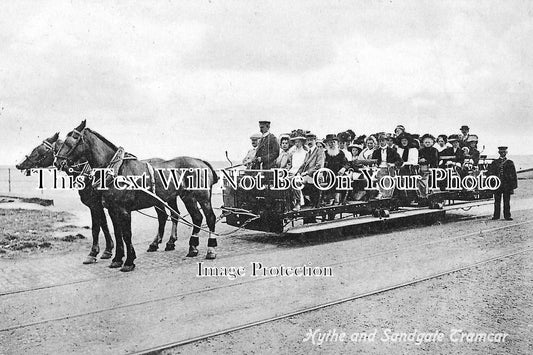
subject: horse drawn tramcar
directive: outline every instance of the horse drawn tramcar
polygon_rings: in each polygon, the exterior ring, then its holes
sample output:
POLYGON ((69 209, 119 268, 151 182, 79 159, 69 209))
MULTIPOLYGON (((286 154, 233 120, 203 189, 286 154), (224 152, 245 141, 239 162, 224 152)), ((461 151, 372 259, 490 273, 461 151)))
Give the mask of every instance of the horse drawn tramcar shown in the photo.
MULTIPOLYGON (((223 208, 226 212, 226 223, 232 226, 253 230, 277 233, 296 233, 338 228, 351 225, 375 222, 377 218, 382 219, 412 215, 432 214, 437 210, 465 209, 488 203, 492 196, 492 190, 480 189, 478 185, 473 188, 462 188, 458 190, 450 190, 441 183, 437 189, 433 189, 424 200, 418 198, 416 192, 396 189, 391 198, 376 199, 374 191, 366 191, 363 198, 355 196, 366 187, 368 182, 359 171, 362 166, 373 171, 377 169, 373 160, 352 162, 352 168, 348 169, 347 173, 352 181, 352 190, 341 191, 339 202, 331 204, 324 201, 320 192, 320 203, 315 206, 308 206, 296 211, 292 208, 293 191, 289 189, 278 189, 274 184, 275 170, 246 170, 226 169, 227 179, 223 179, 223 208), (249 183, 258 180, 263 181, 259 186, 249 183), (301 220, 305 224, 303 229, 301 220)), ((477 166, 465 164, 460 167, 453 166, 449 168, 454 178, 472 180, 477 179, 493 160, 482 155, 477 166)), ((418 167, 413 167, 411 174, 419 173, 418 167)), ((400 174, 400 168, 393 168, 396 174, 400 174)))

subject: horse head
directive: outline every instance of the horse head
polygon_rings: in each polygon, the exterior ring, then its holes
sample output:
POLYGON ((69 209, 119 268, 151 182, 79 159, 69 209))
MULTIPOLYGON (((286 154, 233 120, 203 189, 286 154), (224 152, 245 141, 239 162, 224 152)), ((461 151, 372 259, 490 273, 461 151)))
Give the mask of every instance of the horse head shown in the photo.
POLYGON ((86 126, 86 120, 83 120, 80 125, 70 132, 67 135, 63 143, 59 148, 55 156, 55 159, 53 163, 58 169, 64 170, 68 167, 83 159, 87 160, 88 150, 86 146, 84 137, 86 126))
POLYGON ((16 167, 19 170, 27 170, 35 168, 44 168, 52 166, 54 161, 54 156, 62 142, 59 139, 59 131, 52 136, 46 139, 39 145, 34 148, 29 155, 26 155, 24 159, 21 163, 17 164, 16 167))
POLYGON ((86 164, 95 168, 99 168, 107 166, 111 159, 114 155, 118 148, 98 133, 86 127, 85 119, 81 124, 68 134, 56 155, 54 165, 60 169, 69 172, 73 166, 77 166, 81 165, 86 166, 86 164))

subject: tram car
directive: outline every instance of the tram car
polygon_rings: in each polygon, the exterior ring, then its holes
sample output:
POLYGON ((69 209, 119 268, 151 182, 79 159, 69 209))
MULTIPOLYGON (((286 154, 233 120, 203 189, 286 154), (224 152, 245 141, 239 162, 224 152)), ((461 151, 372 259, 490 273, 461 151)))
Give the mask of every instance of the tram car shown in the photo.
MULTIPOLYGON (((342 191, 337 203, 325 203, 323 193, 320 191, 319 202, 316 206, 306 206, 297 211, 293 209, 294 190, 275 188, 275 170, 241 170, 228 168, 224 171, 223 186, 223 208, 226 224, 245 229, 276 233, 290 232, 301 221, 308 226, 306 232, 316 229, 335 228, 335 221, 343 221, 344 226, 349 218, 355 224, 358 219, 387 218, 392 214, 401 214, 416 210, 429 213, 433 210, 467 208, 485 203, 492 198, 492 190, 482 190, 477 187, 472 189, 449 190, 445 183, 440 183, 438 189, 432 190, 424 200, 419 199, 415 191, 401 191, 396 189, 391 198, 376 198, 377 191, 365 191, 368 182, 360 171, 365 168, 376 169, 374 160, 350 162, 350 167, 346 172, 352 180, 352 190, 342 191), (327 223, 327 227, 319 226, 327 223)), ((492 160, 482 155, 479 164, 475 166, 467 163, 449 167, 448 172, 460 180, 470 175, 466 180, 476 179, 488 166, 492 160)), ((415 167, 409 174, 418 174, 419 170, 415 167)), ((396 173, 400 174, 401 168, 396 168, 396 173)))

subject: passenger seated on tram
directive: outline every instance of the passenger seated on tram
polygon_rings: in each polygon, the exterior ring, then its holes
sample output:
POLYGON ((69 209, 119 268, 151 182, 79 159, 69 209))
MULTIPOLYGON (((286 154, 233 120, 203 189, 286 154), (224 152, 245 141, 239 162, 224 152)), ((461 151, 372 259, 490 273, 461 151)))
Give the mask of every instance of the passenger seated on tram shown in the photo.
MULTIPOLYGON (((305 139, 305 135, 310 132, 309 131, 301 129, 295 129, 294 131, 293 129, 289 135, 291 137, 304 137, 305 139)), ((295 148, 295 140, 294 140, 291 138, 289 142, 290 147, 289 149, 289 153, 293 153, 292 152, 295 148)), ((304 143, 304 149, 306 149, 305 144, 305 140, 304 143)))
MULTIPOLYGON (((348 160, 345 155, 343 151, 339 149, 339 140, 336 134, 328 134, 324 141, 326 144, 324 167, 332 171, 336 175, 343 175, 348 167, 348 160)), ((337 191, 335 186, 323 193, 324 199, 327 203, 327 204, 340 203, 340 193, 337 191)))
POLYGON ((304 146, 306 139, 303 135, 298 134, 298 135, 291 137, 290 139, 294 144, 292 150, 289 155, 288 162, 286 167, 288 170, 289 175, 293 176, 297 174, 300 168, 303 164, 306 157, 307 151, 304 146))
POLYGON ((402 159, 402 168, 400 169, 400 173, 405 174, 413 174, 416 173, 412 170, 414 166, 418 166, 419 154, 418 149, 413 146, 413 141, 412 136, 408 133, 402 133, 397 139, 399 145, 397 149, 398 154, 402 159))
POLYGON ((437 137, 437 141, 434 145, 434 146, 438 151, 440 153, 447 148, 451 147, 451 146, 447 141, 447 136, 443 134, 442 134, 437 137))
MULTIPOLYGON (((352 159, 351 153, 349 151, 347 147, 349 143, 351 140, 351 135, 349 132, 345 131, 346 132, 341 132, 336 135, 336 136, 338 140, 338 146, 339 150, 343 152, 348 161, 351 161, 352 159)), ((327 144, 325 141, 323 143, 327 144)))
POLYGON ((368 136, 370 137, 367 137, 365 142, 366 146, 360 154, 359 159, 364 160, 372 159, 372 156, 377 145, 377 141, 376 140, 373 136, 368 136))
POLYGON ((276 159, 275 166, 278 168, 286 169, 289 161, 289 143, 290 137, 288 134, 284 134, 280 136, 280 152, 278 158, 276 159))
POLYGON ((349 164, 350 168, 353 169, 352 178, 352 191, 349 197, 354 200, 359 201, 364 199, 366 195, 365 187, 367 183, 360 168, 364 168, 364 164, 358 163, 359 159, 358 158, 364 147, 362 143, 358 143, 355 139, 348 147, 352 154, 354 158, 349 164))
POLYGON ((441 159, 439 162, 439 166, 442 168, 453 166, 461 167, 464 161, 465 156, 463 151, 460 146, 459 137, 456 133, 448 137, 448 141, 452 146, 445 149, 439 154, 439 158, 442 157, 454 157, 451 159, 441 159))
POLYGON ((250 136, 251 141, 252 149, 249 150, 246 155, 242 162, 244 166, 248 169, 250 169, 253 163, 255 156, 258 143, 262 136, 260 133, 255 133, 250 136))
POLYGON ((354 140, 348 145, 348 149, 350 152, 352 156, 352 161, 354 161, 358 160, 358 158, 363 149, 363 145, 358 143, 354 140))
POLYGON ((470 159, 471 159, 474 166, 477 166, 479 162, 480 158, 480 153, 477 148, 478 139, 478 135, 469 135, 468 140, 467 138, 468 151, 468 155, 470 159))
POLYGON ((411 133, 412 140, 413 146, 414 147, 417 149, 420 149, 421 147, 420 135, 419 134, 415 134, 411 133))
POLYGON ((397 149, 397 146, 393 134, 389 133, 386 134, 387 138, 387 143, 388 147, 395 149, 397 149))
POLYGON ((355 132, 351 129, 347 129, 346 131, 349 135, 349 140, 347 145, 353 141, 354 139, 355 141, 356 136, 355 132))
MULTIPOLYGON (((418 153, 418 149, 414 147, 413 142, 412 136, 408 133, 404 132, 397 138, 398 146, 397 151, 402 160, 403 163, 399 170, 399 175, 407 176, 408 175, 418 175, 418 160, 419 158, 418 153)), ((416 193, 411 190, 401 190, 397 193, 403 198, 410 202, 416 199, 416 193)))
MULTIPOLYGON (((383 134, 379 136, 379 147, 373 152, 372 159, 377 160, 378 170, 375 176, 378 181, 385 176, 395 176, 395 172, 396 166, 400 166, 403 162, 397 151, 387 146, 387 136, 383 134)), ((394 192, 394 189, 384 189, 378 184, 379 189, 379 193, 377 197, 379 199, 391 198, 394 192)))
POLYGON ((398 137, 406 131, 405 127, 402 125, 397 125, 394 131, 394 137, 398 137))
POLYGON ((430 134, 424 134, 421 138, 423 147, 419 149, 419 159, 420 171, 421 179, 418 180, 419 194, 419 198, 423 199, 427 199, 428 193, 429 193, 428 188, 429 188, 428 183, 430 173, 429 168, 438 168, 439 157, 437 149, 433 147, 435 142, 435 138, 430 134))
POLYGON ((316 135, 309 132, 306 136, 306 143, 308 147, 308 150, 304 161, 298 172, 303 178, 305 185, 302 191, 304 195, 309 197, 311 206, 316 207, 319 201, 319 191, 313 182, 313 177, 315 172, 324 167, 325 155, 323 149, 316 146, 316 135))
MULTIPOLYGON (((293 150, 290 152, 287 166, 288 172, 290 176, 295 176, 298 172, 303 164, 307 155, 307 152, 304 148, 304 146, 306 139, 301 133, 296 133, 297 135, 290 138, 291 141, 294 142, 293 150)), ((304 203, 303 193, 299 190, 293 189, 292 192, 292 202, 293 210, 296 211, 300 210, 300 208, 304 203)))
POLYGON ((321 139, 317 139, 316 144, 317 147, 324 149, 326 148, 326 146, 323 140, 321 139))

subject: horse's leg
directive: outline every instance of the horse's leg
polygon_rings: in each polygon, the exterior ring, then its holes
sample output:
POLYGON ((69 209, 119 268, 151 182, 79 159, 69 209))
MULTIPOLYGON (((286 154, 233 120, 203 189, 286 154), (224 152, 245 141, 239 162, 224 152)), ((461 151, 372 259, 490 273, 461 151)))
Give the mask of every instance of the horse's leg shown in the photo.
POLYGON ((216 257, 215 247, 217 247, 217 240, 215 236, 212 236, 211 232, 215 232, 216 217, 213 210, 211 203, 210 198, 206 198, 198 201, 206 218, 207 223, 210 231, 207 245, 208 247, 206 257, 206 259, 215 259, 216 257))
POLYGON ((163 207, 161 206, 162 207, 157 207, 155 208, 158 218, 158 230, 157 234, 151 244, 149 245, 148 252, 153 252, 157 250, 159 245, 162 241, 164 235, 164 231, 168 215, 167 214, 163 207))
POLYGON ((108 227, 107 220, 104 210, 102 205, 100 203, 99 213, 100 227, 104 235, 106 243, 106 247, 103 253, 100 258, 103 259, 110 259, 112 256, 112 252, 114 247, 114 243, 108 227))
POLYGON ((119 216, 117 212, 114 207, 108 209, 112 222, 114 230, 116 246, 115 252, 115 256, 112 260, 112 262, 109 267, 112 268, 118 268, 122 266, 123 262, 122 260, 124 256, 124 247, 122 235, 122 230, 120 221, 119 216))
POLYGON ((189 242, 189 251, 186 257, 194 257, 198 255, 198 250, 197 248, 199 244, 199 238, 197 234, 200 230, 199 226, 201 226, 203 218, 202 214, 198 208, 196 199, 192 197, 184 197, 182 199, 184 203, 186 208, 192 219, 194 225, 191 236, 189 242))
POLYGON ((91 264, 96 263, 96 257, 99 252, 99 245, 98 241, 100 229, 100 220, 98 216, 98 210, 97 206, 89 206, 91 215, 92 233, 92 247, 90 252, 86 258, 83 262, 83 264, 91 264))
POLYGON ((135 251, 132 243, 131 220, 131 212, 121 208, 119 212, 122 232, 122 236, 126 246, 127 257, 123 267, 119 271, 126 272, 132 271, 135 267, 134 261, 136 257, 135 251))
POLYGON ((178 215, 174 214, 176 213, 171 212, 172 222, 172 226, 171 235, 166 245, 165 251, 175 250, 175 243, 177 239, 177 226, 178 224, 179 212, 176 198, 174 198, 169 201, 168 200, 168 205, 175 211, 178 213, 178 215))

